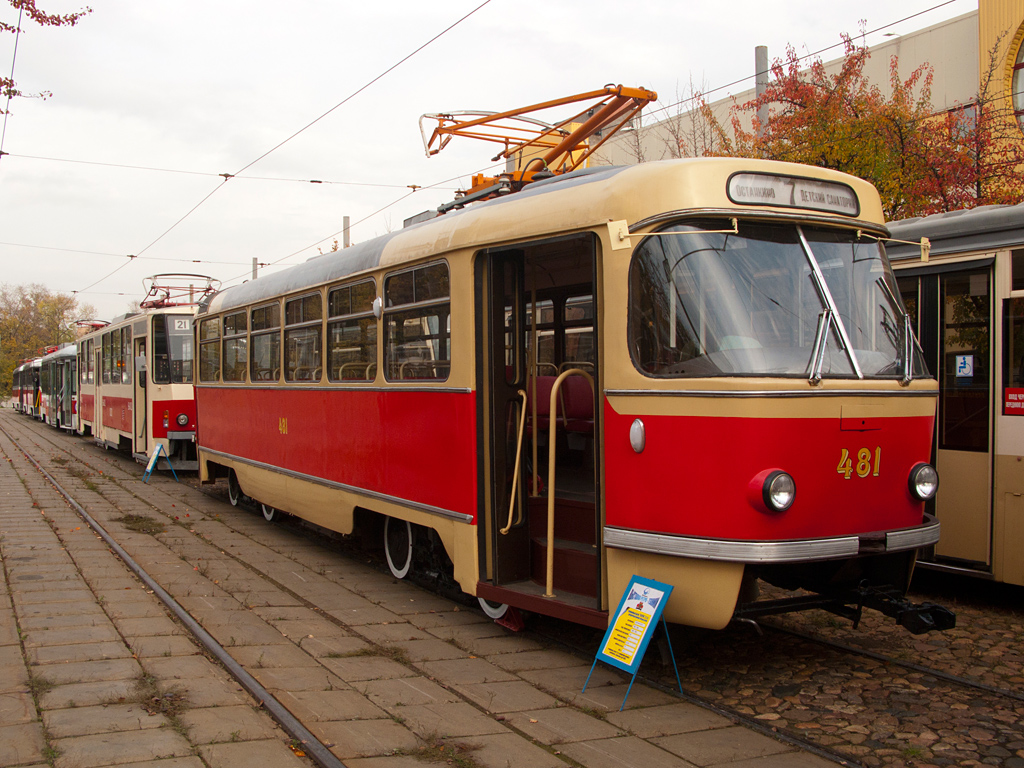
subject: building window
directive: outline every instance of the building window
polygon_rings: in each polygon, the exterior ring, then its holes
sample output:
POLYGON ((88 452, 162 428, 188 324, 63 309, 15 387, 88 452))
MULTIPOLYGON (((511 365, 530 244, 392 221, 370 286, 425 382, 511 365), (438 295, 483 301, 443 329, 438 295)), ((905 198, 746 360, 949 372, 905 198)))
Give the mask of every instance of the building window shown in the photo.
POLYGON ((1011 93, 1012 105, 1020 127, 1024 131, 1024 40, 1018 49, 1013 69, 1011 84, 1011 93))
POLYGON ((285 307, 285 381, 304 382, 317 382, 321 379, 322 321, 323 317, 322 298, 321 294, 317 293, 287 301, 285 307))
POLYGON ((429 265, 391 275, 385 281, 386 374, 388 380, 447 380, 450 371, 451 345, 450 292, 448 266, 443 262, 429 265))
POLYGON ((328 377, 330 381, 371 381, 375 378, 377 353, 377 321, 373 314, 373 302, 376 296, 376 288, 373 280, 366 280, 351 285, 341 286, 330 290, 328 297, 329 322, 327 326, 328 352, 328 377))

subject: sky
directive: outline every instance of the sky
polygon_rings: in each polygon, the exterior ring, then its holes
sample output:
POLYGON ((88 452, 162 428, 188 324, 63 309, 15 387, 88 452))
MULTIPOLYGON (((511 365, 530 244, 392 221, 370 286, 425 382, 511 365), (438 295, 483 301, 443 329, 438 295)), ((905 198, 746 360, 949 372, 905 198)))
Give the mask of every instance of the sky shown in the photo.
MULTIPOLYGON (((770 59, 783 57, 788 43, 803 55, 838 45, 844 32, 858 36, 863 20, 869 46, 977 10, 977 0, 787 0, 777 3, 731 0, 699 4, 690 0, 482 0, 345 2, 341 0, 85 0, 93 10, 75 28, 42 28, 24 19, 15 54, 15 35, 0 35, 0 70, 27 93, 51 92, 48 98, 16 98, 10 102, 0 160, 0 284, 40 284, 92 306, 98 319, 111 319, 142 298, 144 277, 171 272, 211 275, 226 287, 250 278, 254 257, 266 275, 329 250, 349 215, 353 243, 400 229, 404 219, 450 200, 496 154, 493 145, 455 138, 440 155, 426 157, 418 123, 421 114, 465 110, 505 110, 619 83, 657 90, 662 106, 670 107, 694 85, 717 98, 752 87, 755 45, 767 45, 770 59)), ((71 13, 86 5, 72 0, 36 0, 49 13, 71 13)), ((18 11, 0 0, 0 19, 15 25, 18 11)), ((838 46, 821 55, 826 61, 842 54, 838 46)))

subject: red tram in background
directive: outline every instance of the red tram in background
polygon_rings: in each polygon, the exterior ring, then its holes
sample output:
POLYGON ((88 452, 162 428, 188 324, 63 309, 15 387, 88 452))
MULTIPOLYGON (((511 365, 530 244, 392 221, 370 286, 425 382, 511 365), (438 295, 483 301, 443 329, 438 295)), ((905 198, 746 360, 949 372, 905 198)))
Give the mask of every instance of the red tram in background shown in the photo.
POLYGON ((39 374, 41 366, 41 357, 23 362, 14 369, 12 376, 12 396, 13 406, 16 411, 28 415, 34 415, 36 410, 37 393, 39 392, 39 374))
MULTIPOLYGON (((448 561, 454 580, 495 617, 511 606, 601 627, 633 573, 674 585, 664 616, 676 623, 719 629, 734 620, 818 606, 855 619, 864 605, 883 610, 913 631, 952 626, 953 615, 935 606, 912 606, 904 600, 918 550, 938 541, 939 525, 924 510, 939 481, 930 461, 938 384, 925 367, 881 242, 887 235, 877 191, 861 180, 822 169, 746 159, 696 159, 584 170, 532 183, 516 194, 498 197, 216 293, 202 301, 196 318, 198 461, 203 482, 226 476, 235 503, 243 493, 259 501, 268 520, 283 511, 336 531, 379 530, 393 574, 405 577, 430 551, 448 561), (758 599, 760 582, 803 593, 774 600, 758 599)), ((141 338, 169 338, 167 320, 192 317, 162 312, 165 324, 123 320, 89 339, 95 352, 81 359, 123 389, 125 424, 103 425, 103 440, 133 437, 145 417, 131 417, 131 360, 141 338)), ((151 416, 155 426, 176 409, 154 404, 151 416)))
POLYGON ((158 451, 165 458, 156 465, 167 469, 166 459, 170 459, 176 470, 197 469, 195 448, 196 420, 193 386, 193 319, 198 301, 216 289, 219 283, 206 276, 186 274, 165 274, 148 278, 145 282, 147 293, 138 312, 126 314, 81 336, 77 345, 80 400, 77 430, 105 447, 130 451, 139 462, 148 463, 158 451))

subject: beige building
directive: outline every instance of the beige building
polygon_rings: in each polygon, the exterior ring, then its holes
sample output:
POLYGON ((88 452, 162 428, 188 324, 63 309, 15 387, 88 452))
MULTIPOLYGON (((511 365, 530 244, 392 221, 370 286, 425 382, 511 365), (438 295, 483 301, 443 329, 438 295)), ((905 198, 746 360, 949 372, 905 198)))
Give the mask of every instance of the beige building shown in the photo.
MULTIPOLYGON (((1024 129, 1024 0, 979 0, 979 9, 910 34, 892 38, 870 49, 871 56, 865 68, 866 77, 885 91, 889 91, 889 69, 892 56, 898 56, 900 75, 905 80, 920 64, 927 63, 933 68, 932 102, 937 110, 950 110, 968 105, 979 97, 979 83, 991 79, 990 96, 1001 101, 1007 110, 1013 110, 1024 129)), ((710 148, 711 138, 699 115, 688 111, 690 102, 658 112, 647 111, 657 120, 638 129, 628 130, 610 140, 600 154, 597 164, 627 164, 673 157, 701 155, 710 148)), ((710 104, 719 121, 727 126, 733 104, 743 104, 755 99, 755 88, 731 94, 710 104)), ((842 58, 826 62, 826 70, 838 72, 842 58)), ((755 71, 755 51, 750 51, 751 71, 755 71)), ((769 52, 769 57, 780 58, 783 52, 769 52)))

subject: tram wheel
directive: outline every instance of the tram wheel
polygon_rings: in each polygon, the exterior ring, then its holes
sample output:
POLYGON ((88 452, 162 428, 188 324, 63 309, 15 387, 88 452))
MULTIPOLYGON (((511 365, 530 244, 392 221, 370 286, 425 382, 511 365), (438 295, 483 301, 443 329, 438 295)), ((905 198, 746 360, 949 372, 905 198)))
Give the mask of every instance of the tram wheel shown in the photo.
POLYGON ((409 573, 412 562, 412 530, 410 522, 388 517, 385 521, 384 536, 384 546, 387 563, 392 574, 399 579, 405 578, 409 573))
POLYGON ((502 618, 509 608, 508 604, 495 603, 484 598, 480 597, 478 601, 483 612, 490 618, 496 620, 502 618))
POLYGON ((277 510, 270 506, 261 503, 261 507, 262 513, 266 521, 270 522, 274 521, 277 515, 277 510))
POLYGON ((229 469, 228 478, 228 497, 232 506, 238 506, 241 500, 242 494, 241 488, 235 472, 233 469, 229 469))

